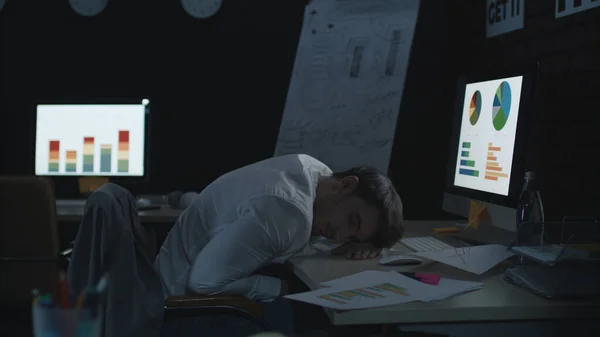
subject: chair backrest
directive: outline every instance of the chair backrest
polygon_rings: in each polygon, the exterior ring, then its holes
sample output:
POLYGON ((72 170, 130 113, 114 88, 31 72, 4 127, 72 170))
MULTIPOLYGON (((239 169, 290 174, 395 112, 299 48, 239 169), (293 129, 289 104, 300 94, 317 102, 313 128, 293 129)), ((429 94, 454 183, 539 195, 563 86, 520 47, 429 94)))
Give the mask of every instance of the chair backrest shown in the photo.
POLYGON ((88 198, 73 249, 68 271, 68 281, 71 292, 74 296, 90 285, 95 285, 104 274, 108 272, 108 284, 106 294, 106 304, 103 310, 104 316, 102 336, 117 337, 139 336, 150 337, 159 336, 164 310, 164 300, 160 278, 153 268, 154 257, 156 253, 152 247, 155 245, 140 224, 135 200, 129 191, 115 184, 109 183, 99 188, 88 198))
POLYGON ((0 305, 5 306, 31 305, 31 289, 38 288, 43 291, 50 291, 56 289, 57 282, 58 263, 57 259, 59 249, 55 208, 55 199, 52 185, 49 180, 32 176, 0 176, 0 226, 1 230, 0 259, 0 305))

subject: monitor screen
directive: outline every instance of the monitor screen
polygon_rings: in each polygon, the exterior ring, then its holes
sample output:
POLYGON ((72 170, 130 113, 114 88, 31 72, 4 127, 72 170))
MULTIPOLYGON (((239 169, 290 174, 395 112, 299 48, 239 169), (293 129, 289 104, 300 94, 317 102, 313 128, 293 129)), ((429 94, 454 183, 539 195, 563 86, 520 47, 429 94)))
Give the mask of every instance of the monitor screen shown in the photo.
POLYGON ((41 176, 123 176, 140 177, 145 175, 145 151, 146 105, 142 104, 76 105, 38 105, 36 121, 35 174, 41 176))
POLYGON ((454 179, 454 185, 465 188, 507 196, 509 191, 521 94, 523 83, 523 76, 512 77, 467 84, 463 101, 462 114, 454 179))

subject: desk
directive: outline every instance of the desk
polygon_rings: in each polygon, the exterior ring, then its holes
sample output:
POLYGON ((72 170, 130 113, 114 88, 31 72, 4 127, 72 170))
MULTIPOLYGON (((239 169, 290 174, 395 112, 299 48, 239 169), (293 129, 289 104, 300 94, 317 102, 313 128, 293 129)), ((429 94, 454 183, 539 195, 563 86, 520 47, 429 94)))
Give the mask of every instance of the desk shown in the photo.
MULTIPOLYGON (((143 211, 139 211, 140 221, 143 223, 168 224, 170 226, 172 226, 180 215, 182 210, 174 209, 169 206, 164 206, 160 209, 143 211)), ((79 222, 83 214, 83 207, 63 206, 57 206, 57 220, 60 222, 79 222)))
MULTIPOLYGON (((418 271, 435 273, 452 278, 482 282, 486 285, 483 289, 449 298, 443 301, 426 303, 416 302, 393 306, 362 310, 346 311, 325 310, 333 325, 383 324, 428 324, 432 323, 485 322, 540 320, 579 318, 600 318, 600 300, 564 301, 546 300, 518 287, 511 285, 503 280, 502 269, 507 265, 500 265, 483 275, 479 276, 437 263, 426 266, 385 267, 378 264, 377 259, 358 261, 347 260, 341 257, 319 255, 291 259, 288 264, 292 271, 312 290, 321 288, 320 283, 366 270, 381 270, 418 271)), ((432 227, 448 227, 448 223, 416 221, 406 223, 407 236, 430 235, 432 227)), ((495 232, 493 242, 504 242, 511 237, 509 233, 499 229, 480 229, 477 233, 473 231, 472 235, 481 237, 486 233, 495 232)))

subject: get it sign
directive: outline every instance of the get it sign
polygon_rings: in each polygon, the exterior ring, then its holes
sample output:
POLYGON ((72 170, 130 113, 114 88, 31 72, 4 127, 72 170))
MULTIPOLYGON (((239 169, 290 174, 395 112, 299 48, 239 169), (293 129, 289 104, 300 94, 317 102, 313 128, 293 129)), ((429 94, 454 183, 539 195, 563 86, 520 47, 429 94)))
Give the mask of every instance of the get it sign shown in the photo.
POLYGON ((487 0, 486 13, 486 34, 487 38, 504 34, 505 33, 523 28, 524 24, 524 4, 525 0, 487 0))

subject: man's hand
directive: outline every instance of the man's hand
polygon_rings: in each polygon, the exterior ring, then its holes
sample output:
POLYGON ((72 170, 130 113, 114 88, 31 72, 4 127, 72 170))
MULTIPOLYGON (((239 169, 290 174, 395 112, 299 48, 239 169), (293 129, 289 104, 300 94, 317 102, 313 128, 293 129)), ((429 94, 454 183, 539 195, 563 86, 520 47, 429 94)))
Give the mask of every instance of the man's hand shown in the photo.
POLYGON ((361 260, 374 258, 380 255, 381 251, 381 248, 378 248, 369 243, 359 242, 349 242, 332 250, 331 253, 334 255, 344 255, 350 259, 361 260))

